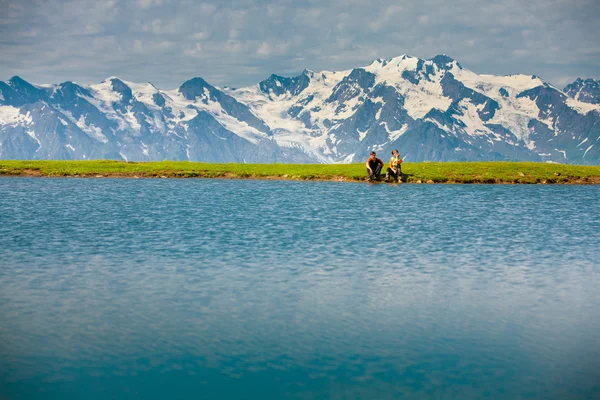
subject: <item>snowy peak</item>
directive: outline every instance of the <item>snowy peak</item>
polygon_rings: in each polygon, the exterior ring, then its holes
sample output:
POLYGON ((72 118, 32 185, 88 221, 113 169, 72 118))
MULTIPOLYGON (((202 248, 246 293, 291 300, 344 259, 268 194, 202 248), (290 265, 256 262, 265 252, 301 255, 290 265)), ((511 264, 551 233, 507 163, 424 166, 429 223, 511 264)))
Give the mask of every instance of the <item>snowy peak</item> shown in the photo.
POLYGON ((90 91, 93 97, 105 103, 110 106, 114 105, 121 106, 127 105, 131 103, 133 96, 131 89, 127 84, 117 77, 111 77, 102 81, 101 83, 90 86, 90 91))
MULTIPOLYGON (((197 77, 183 83, 178 90, 178 94, 182 96, 185 100, 191 101, 187 108, 198 107, 213 114, 221 116, 225 118, 230 117, 238 121, 242 121, 249 127, 261 133, 269 133, 269 127, 249 109, 247 105, 243 104, 225 92, 211 85, 202 78, 197 77)), ((227 123, 234 123, 229 118, 227 123)))
POLYGON ((438 55, 428 60, 432 62, 435 65, 441 70, 448 70, 446 71, 452 70, 455 68, 462 69, 462 66, 456 61, 452 58, 444 54, 438 55))
POLYGON ((198 96, 208 101, 210 94, 218 90, 211 85, 203 79, 199 77, 196 77, 185 82, 179 87, 178 91, 185 99, 194 101, 198 96))
POLYGON ((565 87, 564 92, 570 97, 576 100, 583 102, 594 104, 600 104, 600 80, 592 79, 585 79, 578 78, 577 80, 570 84, 565 87))
POLYGON ((4 82, 0 82, 0 105, 21 106, 26 103, 26 100, 21 97, 11 86, 4 82))
POLYGON ((8 84, 25 102, 30 103, 46 100, 47 98, 47 94, 45 90, 37 87, 17 76, 13 76, 8 82, 8 84))
POLYGON ((34 91, 39 90, 36 88, 31 84, 20 77, 18 76, 13 76, 13 77, 9 79, 8 84, 10 86, 17 91, 34 91))
MULTIPOLYGON (((452 70, 456 68, 462 69, 462 66, 455 60, 449 56, 444 54, 438 55, 430 59, 422 59, 411 55, 403 54, 403 55, 387 59, 377 59, 364 68, 370 71, 381 69, 386 67, 395 69, 397 71, 401 72, 405 70, 409 70, 413 71, 420 70, 425 70, 427 66, 436 66, 438 70, 452 70)), ((430 67, 428 71, 432 71, 430 67)))
POLYGON ((131 88, 128 86, 121 80, 117 78, 111 78, 110 82, 113 91, 121 95, 122 102, 127 104, 131 102, 133 95, 131 88))
POLYGON ((369 72, 362 68, 356 68, 351 71, 349 75, 345 76, 333 89, 331 96, 327 100, 329 103, 337 101, 339 103, 343 103, 362 94, 374 86, 375 80, 375 74, 369 72))
POLYGON ((64 96, 72 97, 77 96, 83 96, 92 97, 91 92, 87 89, 75 83, 70 81, 66 81, 58 85, 55 91, 55 93, 61 92, 64 96))
POLYGON ((289 78, 273 74, 267 79, 259 83, 260 90, 272 99, 275 97, 286 96, 296 96, 308 87, 310 83, 310 77, 313 73, 307 70, 306 70, 300 75, 295 77, 289 78))
POLYGON ((84 98, 93 98, 92 92, 88 89, 69 81, 60 84, 55 87, 51 96, 51 100, 56 103, 60 107, 68 109, 82 103, 84 98))
POLYGON ((166 99, 164 95, 159 92, 157 92, 152 94, 152 102, 159 107, 164 107, 166 103, 166 99))

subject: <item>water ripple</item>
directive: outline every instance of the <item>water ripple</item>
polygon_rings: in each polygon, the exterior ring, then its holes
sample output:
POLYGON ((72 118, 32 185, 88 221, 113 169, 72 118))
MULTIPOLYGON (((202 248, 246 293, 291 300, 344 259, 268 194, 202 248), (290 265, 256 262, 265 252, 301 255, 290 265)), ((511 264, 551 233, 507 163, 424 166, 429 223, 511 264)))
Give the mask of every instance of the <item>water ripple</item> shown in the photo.
POLYGON ((600 237, 599 188, 587 186, 366 185, 358 183, 241 181, 210 180, 40 179, 0 178, 0 396, 12 399, 53 398, 402 398, 597 398, 600 394, 600 278, 600 237))

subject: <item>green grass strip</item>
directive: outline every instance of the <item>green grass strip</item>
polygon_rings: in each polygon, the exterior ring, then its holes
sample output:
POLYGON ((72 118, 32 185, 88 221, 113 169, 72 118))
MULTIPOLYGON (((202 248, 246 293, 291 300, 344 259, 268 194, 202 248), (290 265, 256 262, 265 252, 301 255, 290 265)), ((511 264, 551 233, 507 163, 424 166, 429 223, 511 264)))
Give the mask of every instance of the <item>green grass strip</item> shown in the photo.
MULTIPOLYGON (((5 176, 78 177, 98 177, 213 178, 250 179, 320 180, 349 181, 363 181, 366 177, 364 164, 260 164, 214 163, 169 161, 157 162, 129 162, 105 160, 81 161, 42 161, 0 160, 0 175, 5 176)), ((404 181, 411 183, 524 183, 528 184, 541 183, 600 183, 600 166, 587 166, 526 162, 429 162, 415 163, 405 162, 403 166, 404 181)))

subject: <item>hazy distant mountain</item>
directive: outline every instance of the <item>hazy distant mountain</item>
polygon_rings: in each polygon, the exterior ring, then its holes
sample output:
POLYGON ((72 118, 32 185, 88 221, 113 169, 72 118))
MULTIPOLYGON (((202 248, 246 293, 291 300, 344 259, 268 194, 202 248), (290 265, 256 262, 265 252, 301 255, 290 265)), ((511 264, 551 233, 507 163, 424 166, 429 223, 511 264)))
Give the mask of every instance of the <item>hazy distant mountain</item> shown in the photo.
POLYGON ((600 104, 600 80, 590 79, 584 79, 579 78, 571 84, 565 87, 564 92, 570 97, 580 101, 595 104, 600 104))
POLYGON ((426 60, 406 55, 387 60, 376 60, 367 66, 346 71, 305 71, 297 77, 272 76, 256 85, 237 89, 215 87, 201 78, 187 80, 178 89, 163 91, 149 83, 138 84, 111 77, 96 85, 82 86, 69 82, 53 85, 33 85, 18 77, 0 83, 0 159, 95 159, 102 158, 142 161, 170 159, 178 160, 236 162, 341 162, 362 161, 371 149, 386 153, 397 147, 408 161, 493 160, 523 160, 589 164, 600 164, 600 93, 598 81, 578 79, 562 92, 536 76, 520 75, 501 76, 479 75, 464 68, 450 57, 442 55, 426 60))

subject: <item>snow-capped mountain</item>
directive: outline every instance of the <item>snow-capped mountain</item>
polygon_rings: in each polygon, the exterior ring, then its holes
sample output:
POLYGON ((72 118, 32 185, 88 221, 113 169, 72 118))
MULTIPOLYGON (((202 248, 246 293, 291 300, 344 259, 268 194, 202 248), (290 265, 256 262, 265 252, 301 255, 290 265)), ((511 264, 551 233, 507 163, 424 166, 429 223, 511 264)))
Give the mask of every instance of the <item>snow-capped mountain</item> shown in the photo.
POLYGON ((345 71, 307 71, 292 78, 274 75, 255 85, 237 89, 215 87, 201 78, 188 79, 178 89, 163 91, 149 83, 138 84, 111 77, 96 85, 84 86, 69 82, 53 85, 33 85, 18 77, 0 83, 0 159, 117 159, 141 161, 170 159, 179 160, 233 162, 350 162, 363 160, 371 149, 386 153, 397 147, 407 161, 494 160, 523 160, 589 164, 600 164, 600 105, 598 99, 598 81, 578 79, 562 92, 536 76, 520 75, 500 76, 475 74, 444 54, 427 60, 405 55, 387 60, 376 60, 367 66, 345 71))
POLYGON ((571 84, 567 85, 564 90, 565 93, 572 98, 581 101, 594 104, 600 104, 600 80, 590 79, 584 79, 579 78, 571 84))

